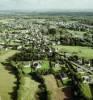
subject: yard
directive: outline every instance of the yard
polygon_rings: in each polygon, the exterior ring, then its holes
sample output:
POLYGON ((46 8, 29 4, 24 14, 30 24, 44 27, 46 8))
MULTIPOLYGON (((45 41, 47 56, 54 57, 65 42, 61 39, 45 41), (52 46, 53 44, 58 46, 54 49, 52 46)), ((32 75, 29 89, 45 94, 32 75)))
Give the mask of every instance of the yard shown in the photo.
POLYGON ((47 60, 42 60, 41 67, 41 69, 47 69, 45 70, 49 69, 50 65, 49 67, 49 61, 47 60))
MULTIPOLYGON (((39 68, 36 69, 38 70, 49 70, 50 65, 49 67, 49 61, 47 60, 40 60, 41 63, 40 64, 41 67, 39 68)), ((22 69, 22 71, 26 74, 28 74, 32 72, 35 72, 37 70, 32 70, 34 69, 29 66, 29 62, 25 62, 28 63, 25 68, 24 66, 22 69)))

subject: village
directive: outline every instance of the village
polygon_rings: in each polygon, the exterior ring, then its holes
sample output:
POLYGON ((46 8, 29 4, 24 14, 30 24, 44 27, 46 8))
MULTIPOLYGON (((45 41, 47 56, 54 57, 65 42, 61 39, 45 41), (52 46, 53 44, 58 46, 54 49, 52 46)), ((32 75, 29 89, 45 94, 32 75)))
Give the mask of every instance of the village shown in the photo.
POLYGON ((20 15, 13 15, 9 16, 0 16, 0 70, 1 81, 0 86, 0 94, 1 100, 93 100, 93 25, 88 24, 83 22, 83 19, 78 19, 74 17, 73 18, 61 16, 40 16, 20 15), (10 84, 11 86, 10 90, 5 91, 7 90, 5 88, 6 84, 10 84), (5 78, 8 80, 4 82, 4 76, 2 72, 4 72, 7 74, 5 78), (10 80, 9 76, 10 74, 11 78, 10 80), (7 72, 4 71, 6 70, 7 72))

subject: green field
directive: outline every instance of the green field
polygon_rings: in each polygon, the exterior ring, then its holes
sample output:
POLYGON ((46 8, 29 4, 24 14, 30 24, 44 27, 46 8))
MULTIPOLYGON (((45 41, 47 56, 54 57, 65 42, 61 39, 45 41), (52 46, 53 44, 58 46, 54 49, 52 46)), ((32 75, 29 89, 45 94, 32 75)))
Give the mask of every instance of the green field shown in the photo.
POLYGON ((10 22, 8 21, 13 21, 15 19, 10 19, 6 18, 8 19, 0 19, 0 22, 4 24, 6 24, 10 22))
POLYGON ((81 91, 82 93, 88 100, 92 100, 92 94, 91 89, 89 85, 90 84, 85 83, 81 83, 80 86, 81 91))
MULTIPOLYGON (((15 75, 10 73, 10 71, 6 70, 5 67, 5 65, 4 67, 1 63, 0 66, 0 92, 1 100, 11 100, 11 95, 9 94, 13 92, 13 87, 17 86, 15 85, 16 79, 15 75)), ((7 66, 6 65, 6 67, 7 67, 7 66)))
POLYGON ((9 50, 7 51, 3 50, 5 51, 0 51, 0 62, 3 62, 7 59, 13 55, 18 51, 14 50, 9 50))
POLYGON ((29 77, 23 76, 20 81, 21 82, 20 87, 18 91, 18 100, 36 100, 36 94, 38 90, 38 87, 39 83, 31 79, 31 77, 29 77))
POLYGON ((54 76, 52 75, 46 75, 48 76, 43 76, 44 80, 45 80, 45 84, 47 89, 47 91, 49 91, 50 96, 50 100, 64 100, 65 96, 64 92, 61 92, 63 91, 59 88, 58 87, 54 76))
POLYGON ((86 59, 93 59, 93 49, 89 47, 85 47, 77 46, 65 46, 59 45, 61 46, 56 46, 53 48, 58 48, 58 51, 61 52, 66 52, 77 55, 80 57, 84 57, 86 59))
POLYGON ((41 69, 47 69, 45 70, 49 69, 49 61, 47 60, 42 60, 41 67, 42 65, 41 69))
MULTIPOLYGON (((11 73, 12 69, 11 71, 11 66, 6 66, 0 63, 0 94, 1 100, 11 100, 11 93, 13 92, 13 88, 16 86, 15 82, 17 81, 15 75, 11 73)), ((11 50, 7 52, 3 52, 2 56, 1 54, 0 57, 0 62, 3 62, 4 61, 9 57, 15 54, 17 52, 15 51, 11 51, 11 50)))

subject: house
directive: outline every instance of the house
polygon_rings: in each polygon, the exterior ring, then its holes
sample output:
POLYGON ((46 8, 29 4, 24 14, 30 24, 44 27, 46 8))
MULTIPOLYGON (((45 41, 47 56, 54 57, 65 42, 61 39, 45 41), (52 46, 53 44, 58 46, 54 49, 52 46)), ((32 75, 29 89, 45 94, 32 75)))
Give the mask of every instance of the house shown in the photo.
POLYGON ((60 65, 61 64, 57 63, 56 62, 55 67, 59 67, 60 65))
POLYGON ((84 83, 92 83, 93 85, 93 76, 89 75, 88 76, 86 75, 84 76, 82 76, 83 82, 84 83))
POLYGON ((41 63, 38 61, 34 61, 32 65, 32 68, 36 69, 41 68, 41 63))

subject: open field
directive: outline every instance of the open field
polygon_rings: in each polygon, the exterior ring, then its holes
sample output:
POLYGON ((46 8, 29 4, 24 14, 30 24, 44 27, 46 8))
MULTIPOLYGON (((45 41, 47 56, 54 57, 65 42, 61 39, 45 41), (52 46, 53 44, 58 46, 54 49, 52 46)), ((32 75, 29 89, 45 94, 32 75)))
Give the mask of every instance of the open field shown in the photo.
MULTIPOLYGON (((17 86, 15 85, 16 79, 16 78, 14 74, 13 74, 9 71, 5 69, 5 65, 4 67, 1 63, 0 66, 0 92, 1 100, 11 100, 11 94, 9 94, 13 92, 13 87, 17 86)), ((7 66, 6 65, 6 67, 7 67, 7 66)))
POLYGON ((0 22, 4 24, 9 23, 9 21, 15 20, 13 19, 0 19, 0 22))
POLYGON ((63 46, 59 45, 61 46, 55 46, 55 48, 58 48, 59 53, 60 52, 66 52, 74 54, 79 56, 80 57, 84 57, 86 59, 93 59, 93 49, 89 47, 85 47, 77 46, 63 46))
POLYGON ((21 81, 21 83, 18 93, 18 100, 36 100, 36 94, 38 90, 38 87, 39 83, 31 79, 31 77, 27 77, 25 76, 23 77, 22 77, 20 81, 21 81))
POLYGON ((6 51, 3 52, 2 50, 3 54, 0 55, 0 62, 3 62, 7 59, 13 55, 18 51, 15 50, 10 50, 6 51))
POLYGON ((53 75, 46 75, 48 76, 44 76, 45 84, 47 88, 47 91, 49 91, 51 100, 64 100, 65 96, 64 91, 63 93, 61 88, 58 88, 56 81, 53 75))
MULTIPOLYGON (((0 92, 1 100, 11 100, 11 93, 13 92, 13 88, 17 85, 15 85, 16 79, 15 75, 12 73, 12 70, 10 66, 6 66, 0 63, 0 92)), ((8 52, 7 52, 2 55, 0 55, 0 62, 3 62, 4 61, 9 57, 16 53, 15 51, 11 51, 13 52, 10 51, 8 52)))

